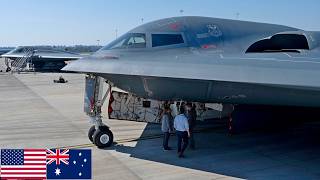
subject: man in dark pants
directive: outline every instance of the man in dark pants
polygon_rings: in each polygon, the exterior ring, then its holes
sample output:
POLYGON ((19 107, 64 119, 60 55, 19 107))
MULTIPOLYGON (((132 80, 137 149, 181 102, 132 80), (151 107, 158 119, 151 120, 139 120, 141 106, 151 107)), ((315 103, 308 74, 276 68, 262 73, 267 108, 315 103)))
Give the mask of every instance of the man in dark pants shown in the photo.
POLYGON ((171 149, 168 145, 169 140, 170 136, 170 134, 173 130, 172 125, 172 119, 173 119, 171 115, 171 110, 169 106, 165 106, 164 109, 164 111, 161 120, 162 124, 161 129, 164 134, 163 143, 163 149, 166 150, 171 150, 171 149))
POLYGON ((174 122, 174 127, 176 130, 176 132, 178 140, 178 154, 179 158, 185 157, 184 156, 184 152, 188 145, 188 138, 190 137, 189 126, 188 120, 184 113, 185 113, 185 107, 181 107, 180 110, 180 114, 175 117, 174 122))
POLYGON ((187 103, 186 108, 186 116, 188 120, 189 124, 190 138, 189 137, 190 147, 191 149, 195 149, 194 131, 194 129, 196 125, 197 112, 196 111, 196 106, 191 104, 192 103, 187 103))

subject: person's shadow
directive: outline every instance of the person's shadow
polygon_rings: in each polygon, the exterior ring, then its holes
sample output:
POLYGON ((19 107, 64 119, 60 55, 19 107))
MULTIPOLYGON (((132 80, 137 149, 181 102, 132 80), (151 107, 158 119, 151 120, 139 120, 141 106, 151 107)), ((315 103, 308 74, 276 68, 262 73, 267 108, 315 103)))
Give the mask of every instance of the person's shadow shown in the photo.
POLYGON ((162 148, 162 138, 143 138, 150 136, 150 132, 154 133, 158 127, 158 135, 161 134, 160 129, 160 125, 152 124, 148 124, 141 136, 143 140, 138 140, 133 148, 124 144, 116 144, 111 148, 119 152, 128 154, 132 157, 152 161, 183 167, 224 175, 241 178, 256 179, 320 179, 320 123, 307 123, 276 130, 262 130, 234 135, 228 134, 225 126, 223 123, 219 125, 214 125, 200 132, 195 133, 196 149, 194 150, 187 149, 185 153, 186 158, 178 158, 176 150, 176 137, 172 135, 169 143, 173 150, 165 152, 162 148))

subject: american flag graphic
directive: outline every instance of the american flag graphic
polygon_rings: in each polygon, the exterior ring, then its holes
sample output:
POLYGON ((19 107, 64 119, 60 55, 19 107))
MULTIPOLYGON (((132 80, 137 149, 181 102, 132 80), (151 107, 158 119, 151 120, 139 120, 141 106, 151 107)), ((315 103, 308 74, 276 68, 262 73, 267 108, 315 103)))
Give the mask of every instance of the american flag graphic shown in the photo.
POLYGON ((18 180, 22 179, 35 180, 46 179, 46 149, 1 149, 1 159, 0 174, 1 180, 18 180))

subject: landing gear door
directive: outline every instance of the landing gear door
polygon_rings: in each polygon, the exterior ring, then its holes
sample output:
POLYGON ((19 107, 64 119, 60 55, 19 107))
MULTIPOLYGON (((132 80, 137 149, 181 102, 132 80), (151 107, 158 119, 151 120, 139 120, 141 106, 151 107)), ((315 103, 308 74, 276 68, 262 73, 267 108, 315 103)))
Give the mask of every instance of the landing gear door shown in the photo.
MULTIPOLYGON (((102 77, 89 75, 87 77, 86 75, 85 86, 84 105, 84 112, 85 112, 90 116, 95 116, 99 114, 101 114, 101 106, 103 105, 103 101, 106 99, 103 99, 104 89, 104 80, 102 77)), ((107 91, 106 94, 108 93, 107 91)))
POLYGON ((93 113, 94 113, 95 96, 96 78, 97 77, 90 76, 86 76, 85 81, 85 86, 84 103, 84 112, 89 115, 93 113))

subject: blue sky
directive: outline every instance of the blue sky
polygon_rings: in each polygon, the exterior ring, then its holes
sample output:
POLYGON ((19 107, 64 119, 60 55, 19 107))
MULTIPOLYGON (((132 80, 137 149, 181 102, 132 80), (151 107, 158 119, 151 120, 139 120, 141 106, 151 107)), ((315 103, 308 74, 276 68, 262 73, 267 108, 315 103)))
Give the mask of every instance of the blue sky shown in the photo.
POLYGON ((119 35, 141 24, 142 17, 145 22, 168 17, 186 15, 192 15, 236 19, 239 12, 239 20, 245 20, 288 25, 308 30, 320 30, 320 1, 318 0, 252 0, 0 0, 0 17, 1 21, 0 34, 0 46, 35 45, 72 45, 79 44, 92 45, 97 44, 97 40, 100 40, 100 44, 106 44, 115 38, 116 28, 119 35), (179 13, 182 8, 184 13, 179 13))

